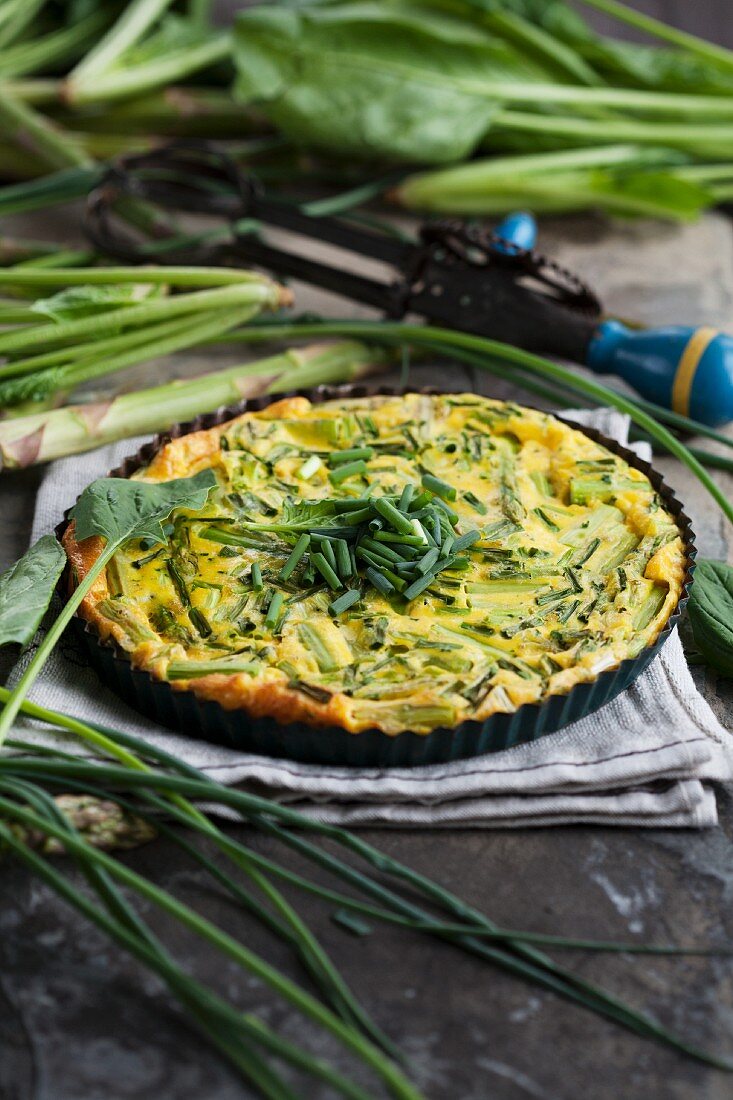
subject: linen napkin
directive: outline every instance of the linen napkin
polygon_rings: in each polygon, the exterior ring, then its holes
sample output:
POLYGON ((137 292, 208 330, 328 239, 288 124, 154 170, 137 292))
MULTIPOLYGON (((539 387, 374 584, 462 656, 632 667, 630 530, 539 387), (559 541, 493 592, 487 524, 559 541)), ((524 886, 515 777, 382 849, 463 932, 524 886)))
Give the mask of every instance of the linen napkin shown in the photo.
MULTIPOLYGON (((533 743, 463 761, 417 768, 367 769, 309 765, 238 752, 165 729, 134 711, 102 685, 70 638, 63 641, 32 690, 34 702, 142 736, 223 783, 241 785, 287 803, 320 820, 352 826, 513 827, 578 823, 661 827, 710 827, 717 823, 716 801, 709 782, 733 779, 733 737, 722 728, 695 687, 676 631, 651 665, 630 689, 595 713, 533 743)), ((142 439, 132 439, 50 465, 37 497, 32 540, 52 530, 88 482, 107 473, 141 445, 142 439)), ((612 409, 566 411, 563 415, 592 426, 625 444, 630 421, 612 409)), ((85 754, 79 743, 24 718, 18 724, 24 738, 85 754)), ((13 672, 17 679, 24 661, 13 672)))

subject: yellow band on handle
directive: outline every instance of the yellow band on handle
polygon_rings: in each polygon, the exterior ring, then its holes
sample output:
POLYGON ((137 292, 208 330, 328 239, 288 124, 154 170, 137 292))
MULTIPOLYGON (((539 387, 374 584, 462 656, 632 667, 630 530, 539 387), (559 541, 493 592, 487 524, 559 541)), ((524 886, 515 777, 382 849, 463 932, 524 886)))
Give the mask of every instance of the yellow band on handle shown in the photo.
POLYGON ((672 409, 679 414, 688 416, 691 390, 695 375, 701 359, 710 343, 718 334, 718 330, 711 327, 701 327, 694 332, 687 344, 679 361, 673 383, 672 392, 672 409))

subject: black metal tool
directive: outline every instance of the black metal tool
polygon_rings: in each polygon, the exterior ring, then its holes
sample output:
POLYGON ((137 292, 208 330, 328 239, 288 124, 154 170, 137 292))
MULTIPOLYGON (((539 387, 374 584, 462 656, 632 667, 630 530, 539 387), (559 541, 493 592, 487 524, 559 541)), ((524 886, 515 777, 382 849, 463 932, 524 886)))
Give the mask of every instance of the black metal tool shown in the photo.
POLYGON ((105 253, 133 262, 165 262, 255 264, 281 276, 299 279, 378 309, 393 320, 415 313, 435 324, 482 335, 531 350, 582 361, 602 310, 595 293, 578 277, 533 250, 522 249, 479 226, 455 220, 428 221, 420 228, 418 240, 407 241, 358 224, 346 217, 313 217, 293 202, 267 195, 252 175, 244 174, 227 154, 213 143, 179 143, 145 154, 126 157, 115 163, 87 203, 86 230, 93 243, 105 253), (140 242, 115 216, 122 200, 141 199, 162 211, 212 216, 230 223, 227 235, 172 251, 170 240, 140 242), (381 262, 394 269, 393 279, 382 281, 299 254, 263 239, 263 227, 273 227, 381 262))
POLYGON ((113 165, 99 188, 89 198, 87 213, 88 235, 101 250, 132 262, 169 261, 210 264, 259 265, 281 277, 295 277, 380 310, 394 320, 416 313, 435 325, 460 330, 587 365, 594 372, 619 375, 649 400, 710 425, 724 424, 733 417, 733 338, 712 328, 678 325, 642 332, 612 320, 602 320, 599 299, 581 279, 533 249, 524 249, 480 226, 456 220, 424 222, 416 239, 402 239, 348 217, 313 217, 305 206, 265 193, 254 176, 244 174, 227 154, 213 143, 177 143, 153 153, 125 158, 113 165), (140 242, 115 215, 125 200, 136 198, 157 207, 162 218, 173 210, 217 219, 218 229, 179 242, 166 229, 158 240, 140 242), (392 271, 384 282, 352 271, 347 264, 335 266, 280 246, 264 237, 265 228, 290 232, 381 263, 392 271))

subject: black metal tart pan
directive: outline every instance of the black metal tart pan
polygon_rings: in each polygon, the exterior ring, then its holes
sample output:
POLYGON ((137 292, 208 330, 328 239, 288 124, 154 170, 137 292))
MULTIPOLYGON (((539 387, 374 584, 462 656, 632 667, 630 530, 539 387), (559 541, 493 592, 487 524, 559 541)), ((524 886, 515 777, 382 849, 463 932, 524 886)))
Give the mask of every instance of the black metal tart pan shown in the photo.
MULTIPOLYGON (((630 686, 658 654, 676 626, 688 600, 696 552, 694 532, 681 503, 659 473, 631 451, 597 431, 566 420, 568 424, 621 457, 647 476, 680 528, 686 551, 686 572, 679 602, 654 644, 611 669, 601 672, 592 682, 576 684, 568 693, 553 695, 538 703, 526 703, 511 713, 495 713, 483 721, 467 720, 452 728, 440 728, 423 735, 407 731, 391 736, 375 728, 355 734, 341 728, 311 726, 301 723, 283 725, 270 718, 253 718, 243 710, 228 710, 216 702, 199 700, 193 692, 178 689, 131 664, 129 657, 113 640, 102 641, 93 625, 77 617, 74 621, 85 654, 103 682, 142 714, 185 735, 214 742, 244 752, 311 763, 363 767, 399 767, 435 764, 500 751, 548 735, 598 710, 630 686)), ((326 386, 279 395, 249 399, 176 426, 159 435, 111 472, 110 476, 127 477, 148 464, 159 449, 173 438, 216 426, 246 411, 256 411, 285 396, 304 395, 315 403, 336 399, 418 392, 432 394, 449 390, 355 384, 340 386, 326 386)), ((60 536, 68 524, 68 512, 58 530, 60 536)))

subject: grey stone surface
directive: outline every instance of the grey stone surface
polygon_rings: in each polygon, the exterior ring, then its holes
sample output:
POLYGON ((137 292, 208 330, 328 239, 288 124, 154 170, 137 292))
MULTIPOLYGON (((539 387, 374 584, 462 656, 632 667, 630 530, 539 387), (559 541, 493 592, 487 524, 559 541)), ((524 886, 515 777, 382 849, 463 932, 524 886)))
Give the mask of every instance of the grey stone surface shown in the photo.
MULTIPOLYGON (((391 928, 357 940, 333 924, 323 903, 292 896, 364 1004, 405 1052, 416 1081, 432 1100, 724 1100, 733 1094, 731 1079, 638 1038, 445 946, 391 928)), ((0 864, 0 1100, 235 1100, 252 1094, 192 1031, 155 981, 20 868, 4 859, 0 864)), ((364 837, 446 885, 504 925, 579 937, 727 944, 733 942, 733 814, 729 793, 720 792, 721 827, 707 833, 569 828, 505 832, 366 832, 364 837)), ((620 227, 590 218, 546 222, 542 247, 587 272, 613 311, 652 323, 672 319, 730 325, 733 295, 733 243, 729 222, 715 215, 682 230, 642 222, 620 227)), ((725 959, 673 959, 557 953, 585 978, 600 982, 694 1042, 719 1053, 733 1050, 733 962, 725 959)), ((310 1026, 277 1004, 264 988, 144 906, 144 913, 192 973, 347 1070, 354 1064, 310 1026)), ((306 982, 287 953, 220 894, 170 841, 162 839, 122 858, 306 982)), ((39 473, 32 471, 0 479, 0 567, 25 549, 39 473)), ((721 558, 730 552, 730 533, 695 482, 673 460, 657 460, 694 515, 704 553, 721 558)), ((729 726, 732 709, 731 688, 702 673, 705 694, 729 726)), ((32 222, 32 235, 65 238, 73 223, 66 216, 32 222)), ((450 381, 500 395, 509 392, 485 377, 472 379, 462 372, 450 381)), ((269 855, 281 856, 272 841, 240 828, 231 832, 269 855)), ((338 301, 297 288, 301 307, 332 309, 338 301)), ((326 1100, 327 1092, 295 1079, 294 1092, 305 1100, 326 1100)), ((421 368, 421 381, 445 381, 444 373, 421 368)), ((141 384, 145 370, 119 379, 123 385, 141 384)), ((190 355, 184 371, 200 370, 200 358, 190 355)), ((357 1066, 355 1076, 366 1088, 374 1085, 357 1066)))

